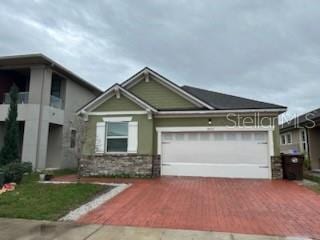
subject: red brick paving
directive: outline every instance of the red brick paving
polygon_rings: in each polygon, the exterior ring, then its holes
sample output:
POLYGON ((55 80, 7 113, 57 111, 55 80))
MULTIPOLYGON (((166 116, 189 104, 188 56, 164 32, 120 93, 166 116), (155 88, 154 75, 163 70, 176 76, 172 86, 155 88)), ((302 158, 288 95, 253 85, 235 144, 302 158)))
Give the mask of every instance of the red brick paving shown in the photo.
POLYGON ((288 236, 304 236, 320 239, 320 196, 313 192, 293 182, 260 180, 240 180, 208 178, 164 177, 153 180, 122 180, 95 178, 84 181, 124 182, 133 182, 133 185, 122 193, 81 218, 78 223, 89 223, 134 226, 202 230, 256 234, 288 236))

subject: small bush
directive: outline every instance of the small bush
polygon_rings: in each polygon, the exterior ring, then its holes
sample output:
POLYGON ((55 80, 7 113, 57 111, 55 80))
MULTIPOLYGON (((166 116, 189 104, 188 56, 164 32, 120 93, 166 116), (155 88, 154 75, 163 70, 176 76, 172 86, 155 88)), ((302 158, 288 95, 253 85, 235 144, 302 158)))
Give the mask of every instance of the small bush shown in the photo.
POLYGON ((13 162, 15 163, 10 163, 2 167, 5 177, 5 183, 15 182, 16 183, 20 183, 23 177, 24 173, 28 173, 32 171, 32 165, 30 171, 30 164, 28 163, 13 162))
POLYGON ((304 165, 304 169, 309 170, 311 169, 311 165, 310 161, 306 155, 303 163, 304 165))
POLYGON ((31 172, 32 174, 32 163, 30 162, 25 162, 21 163, 23 168, 23 172, 26 173, 30 174, 31 172))

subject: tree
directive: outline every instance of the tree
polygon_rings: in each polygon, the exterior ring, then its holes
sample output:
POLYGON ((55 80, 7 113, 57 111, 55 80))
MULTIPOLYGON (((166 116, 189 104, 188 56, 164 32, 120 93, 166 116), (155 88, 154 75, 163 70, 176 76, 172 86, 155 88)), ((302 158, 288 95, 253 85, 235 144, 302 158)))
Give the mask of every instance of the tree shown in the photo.
POLYGON ((11 88, 9 93, 10 97, 10 105, 8 115, 5 121, 5 127, 4 144, 0 152, 0 165, 4 165, 9 163, 18 161, 19 159, 19 152, 18 148, 19 136, 19 128, 17 120, 17 114, 18 90, 17 86, 14 84, 11 88))

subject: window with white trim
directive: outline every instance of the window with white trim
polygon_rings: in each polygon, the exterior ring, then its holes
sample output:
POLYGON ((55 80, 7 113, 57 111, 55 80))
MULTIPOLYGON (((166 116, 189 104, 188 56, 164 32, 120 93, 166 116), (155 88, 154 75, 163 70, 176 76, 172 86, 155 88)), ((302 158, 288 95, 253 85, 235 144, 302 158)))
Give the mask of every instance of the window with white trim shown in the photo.
POLYGON ((289 133, 281 134, 281 144, 284 145, 292 144, 292 134, 291 132, 289 133))
POLYGON ((300 134, 300 139, 301 149, 305 154, 307 151, 307 140, 306 129, 301 129, 300 134))
POLYGON ((113 118, 107 118, 108 121, 100 122, 96 122, 96 135, 95 152, 99 154, 108 153, 137 153, 138 147, 138 122, 134 121, 127 121, 127 118, 122 118, 117 117, 113 118))
POLYGON ((128 150, 128 122, 107 122, 106 125, 106 152, 127 152, 128 150))

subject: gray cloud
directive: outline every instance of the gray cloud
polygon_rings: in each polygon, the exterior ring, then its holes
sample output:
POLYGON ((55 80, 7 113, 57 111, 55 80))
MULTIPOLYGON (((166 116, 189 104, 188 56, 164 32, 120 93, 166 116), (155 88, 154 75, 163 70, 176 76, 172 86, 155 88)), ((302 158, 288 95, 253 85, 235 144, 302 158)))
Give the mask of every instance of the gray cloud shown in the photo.
POLYGON ((288 106, 291 113, 300 113, 320 106, 320 100, 318 96, 320 69, 320 32, 317 27, 320 20, 320 2, 314 1, 197 1, 128 1, 75 1, 13 1, 5 0, 0 2, 0 55, 39 52, 46 54, 98 86, 104 89, 116 82, 121 82, 144 66, 153 68, 179 84, 187 84, 288 106))

